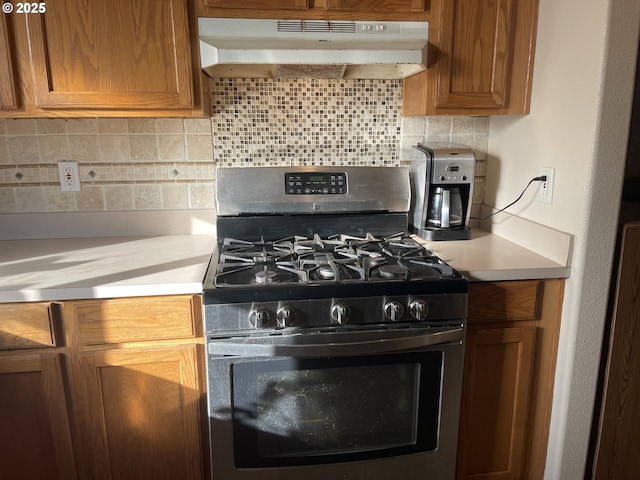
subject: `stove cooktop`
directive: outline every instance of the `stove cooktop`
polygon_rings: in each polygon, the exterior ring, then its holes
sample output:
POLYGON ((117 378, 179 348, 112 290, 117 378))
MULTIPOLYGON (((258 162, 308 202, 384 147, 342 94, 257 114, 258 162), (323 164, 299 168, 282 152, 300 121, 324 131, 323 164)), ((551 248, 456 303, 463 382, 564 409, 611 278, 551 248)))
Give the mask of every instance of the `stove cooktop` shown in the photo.
POLYGON ((374 290, 379 290, 379 294, 407 293, 411 290, 425 291, 425 285, 432 285, 431 290, 436 289, 435 284, 440 283, 439 291, 444 288, 443 282, 466 281, 452 268, 415 240, 406 232, 382 238, 369 233, 361 237, 342 234, 333 235, 322 238, 316 235, 310 237, 294 236, 276 240, 261 240, 253 242, 239 239, 225 238, 218 247, 218 251, 214 256, 205 281, 205 302, 265 300, 314 297, 349 294, 358 295, 358 289, 367 294, 372 294, 374 290))
POLYGON ((224 240, 216 271, 214 283, 218 287, 228 287, 252 285, 259 286, 287 283, 323 283, 397 280, 409 281, 427 278, 453 276, 453 269, 447 265, 411 238, 401 233, 390 238, 377 238, 370 233, 364 239, 347 235, 338 235, 323 239, 318 236, 311 238, 297 236, 280 240, 251 242, 233 239, 224 240))

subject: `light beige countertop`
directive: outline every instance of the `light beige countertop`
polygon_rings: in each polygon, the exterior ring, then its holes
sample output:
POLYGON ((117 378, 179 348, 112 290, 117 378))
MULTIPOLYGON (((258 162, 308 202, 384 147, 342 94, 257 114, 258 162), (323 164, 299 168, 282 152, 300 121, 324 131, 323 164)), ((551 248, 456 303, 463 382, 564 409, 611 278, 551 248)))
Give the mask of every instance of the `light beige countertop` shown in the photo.
MULTIPOLYGON (((203 280, 215 243, 214 234, 187 234, 183 235, 166 235, 19 240, 0 240, 0 302, 44 301, 201 293, 203 280)), ((490 281, 559 278, 567 278, 570 274, 569 267, 495 234, 474 229, 472 239, 464 241, 425 242, 428 248, 472 281, 490 281)))
POLYGON ((424 244, 434 253, 457 270, 471 281, 494 281, 557 278, 567 278, 570 274, 570 268, 547 257, 532 251, 495 234, 474 228, 471 240, 426 242, 418 238, 424 244))
POLYGON ((13 240, 0 240, 0 302, 46 301, 79 299, 181 294, 198 294, 202 292, 202 283, 215 243, 215 236, 207 234, 195 235, 179 235, 13 240))

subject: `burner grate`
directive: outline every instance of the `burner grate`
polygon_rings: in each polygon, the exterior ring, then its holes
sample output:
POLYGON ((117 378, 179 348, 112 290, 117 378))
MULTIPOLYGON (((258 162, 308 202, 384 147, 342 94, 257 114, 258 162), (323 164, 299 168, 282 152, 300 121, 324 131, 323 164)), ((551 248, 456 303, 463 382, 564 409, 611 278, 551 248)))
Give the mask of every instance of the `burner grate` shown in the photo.
POLYGON ((363 237, 341 234, 337 234, 322 238, 317 235, 306 237, 296 236, 270 241, 263 238, 255 242, 230 238, 224 239, 222 246, 214 282, 216 286, 222 287, 252 285, 263 286, 278 284, 315 284, 374 281, 408 281, 453 276, 454 270, 405 233, 400 233, 384 238, 368 233, 363 237))

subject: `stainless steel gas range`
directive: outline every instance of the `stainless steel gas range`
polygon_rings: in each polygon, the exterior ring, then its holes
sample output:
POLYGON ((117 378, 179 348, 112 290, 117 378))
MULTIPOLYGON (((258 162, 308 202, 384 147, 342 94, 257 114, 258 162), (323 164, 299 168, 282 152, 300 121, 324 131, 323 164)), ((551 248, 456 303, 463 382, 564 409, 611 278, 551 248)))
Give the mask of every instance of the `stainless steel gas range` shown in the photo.
POLYGON ((454 480, 467 306, 467 280, 407 234, 410 193, 408 169, 395 167, 262 167, 217 169, 218 241, 205 281, 204 301, 212 475, 215 480, 279 479, 355 479, 454 480))

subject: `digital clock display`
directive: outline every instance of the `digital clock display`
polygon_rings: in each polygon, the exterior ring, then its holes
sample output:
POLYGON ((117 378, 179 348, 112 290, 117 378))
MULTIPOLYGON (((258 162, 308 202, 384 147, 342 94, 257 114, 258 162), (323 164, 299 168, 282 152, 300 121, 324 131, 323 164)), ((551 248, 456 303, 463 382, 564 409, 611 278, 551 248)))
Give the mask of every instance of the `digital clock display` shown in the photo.
POLYGON ((311 172, 297 172, 293 173, 285 173, 285 193, 288 195, 335 195, 346 194, 348 190, 347 175, 345 172, 331 172, 327 173, 311 172))

